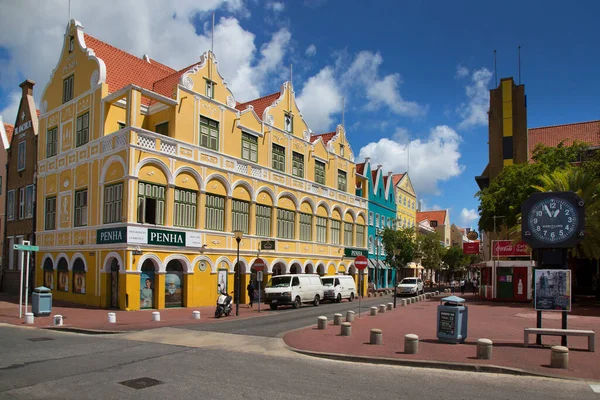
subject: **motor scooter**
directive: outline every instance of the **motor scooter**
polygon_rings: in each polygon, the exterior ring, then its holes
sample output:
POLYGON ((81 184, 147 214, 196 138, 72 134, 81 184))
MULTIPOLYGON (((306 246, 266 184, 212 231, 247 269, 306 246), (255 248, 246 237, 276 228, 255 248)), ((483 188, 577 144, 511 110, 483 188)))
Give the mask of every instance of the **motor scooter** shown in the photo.
POLYGON ((227 295, 226 291, 221 291, 219 296, 218 296, 216 309, 215 312, 215 318, 219 318, 224 315, 225 316, 229 316, 232 310, 232 296, 227 295))

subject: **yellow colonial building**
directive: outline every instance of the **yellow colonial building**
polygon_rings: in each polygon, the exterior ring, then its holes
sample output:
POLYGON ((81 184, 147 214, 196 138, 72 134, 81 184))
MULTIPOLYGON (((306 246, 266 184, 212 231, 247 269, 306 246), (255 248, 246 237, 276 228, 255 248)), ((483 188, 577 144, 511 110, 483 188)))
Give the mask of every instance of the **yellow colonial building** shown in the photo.
POLYGON ((396 224, 397 229, 411 228, 416 226, 417 197, 408 174, 407 172, 403 174, 396 174, 392 175, 396 198, 397 215, 396 224))
POLYGON ((366 252, 366 200, 353 194, 356 177, 354 157, 342 125, 329 134, 313 135, 297 107, 292 85, 286 81, 279 92, 240 105, 217 69, 217 62, 211 51, 200 56, 200 61, 178 72, 145 56, 138 58, 85 34, 82 25, 73 19, 67 28, 60 58, 42 95, 38 157, 37 230, 39 283, 53 288, 53 298, 102 307, 131 310, 177 306, 191 307, 215 305, 218 285, 226 285, 232 292, 236 265, 240 268, 242 293, 249 279, 256 279, 254 266, 265 265, 264 282, 272 275, 286 273, 357 274, 352 261, 357 253, 366 252), (243 231, 239 261, 233 231, 243 231))

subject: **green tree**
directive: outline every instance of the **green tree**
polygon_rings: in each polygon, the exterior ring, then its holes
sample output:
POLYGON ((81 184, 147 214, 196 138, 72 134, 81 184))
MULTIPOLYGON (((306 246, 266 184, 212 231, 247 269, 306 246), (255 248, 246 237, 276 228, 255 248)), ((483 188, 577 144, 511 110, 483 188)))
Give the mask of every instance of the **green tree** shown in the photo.
POLYGON ((467 259, 463 253, 463 250, 458 247, 453 246, 445 250, 442 260, 448 267, 451 274, 460 273, 461 268, 465 266, 467 259))
POLYGON ((417 236, 416 241, 416 257, 421 259, 422 266, 428 269, 432 269, 435 271, 440 271, 444 249, 440 241, 440 237, 438 233, 434 233, 432 234, 422 234, 417 236))
POLYGON ((386 261, 389 265, 394 267, 398 272, 402 272, 404 267, 410 262, 413 261, 415 254, 415 232, 414 228, 408 228, 397 230, 386 228, 383 233, 382 240, 386 255, 386 261), (394 250, 400 250, 398 256, 394 256, 394 250))

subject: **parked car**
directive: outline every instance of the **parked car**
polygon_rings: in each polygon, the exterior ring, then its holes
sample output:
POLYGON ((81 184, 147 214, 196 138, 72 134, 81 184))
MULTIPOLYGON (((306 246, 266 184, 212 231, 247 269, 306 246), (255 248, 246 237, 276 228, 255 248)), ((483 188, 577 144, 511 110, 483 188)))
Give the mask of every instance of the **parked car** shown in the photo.
POLYGON ((356 285, 352 276, 346 275, 334 275, 330 276, 325 276, 321 278, 324 289, 324 299, 340 302, 344 299, 348 299, 350 302, 353 301, 356 295, 356 285))
POLYGON ((291 305, 295 308, 299 308, 302 303, 311 303, 317 307, 324 296, 323 286, 319 275, 314 274, 302 274, 300 275, 280 275, 271 278, 265 288, 265 298, 264 303, 269 305, 272 310, 276 310, 279 305, 291 305))
POLYGON ((424 285, 422 279, 412 277, 414 278, 404 278, 397 286, 397 291, 398 295, 416 295, 424 293, 424 285))

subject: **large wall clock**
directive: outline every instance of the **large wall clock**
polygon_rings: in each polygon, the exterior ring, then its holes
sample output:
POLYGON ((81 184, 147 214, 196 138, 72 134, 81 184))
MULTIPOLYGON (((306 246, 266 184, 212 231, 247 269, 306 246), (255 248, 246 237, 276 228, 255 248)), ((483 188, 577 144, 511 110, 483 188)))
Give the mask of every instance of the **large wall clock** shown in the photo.
POLYGON ((544 192, 532 194, 521 206, 522 224, 522 238, 533 248, 568 248, 573 247, 584 237, 585 216, 584 202, 573 192, 544 192))

